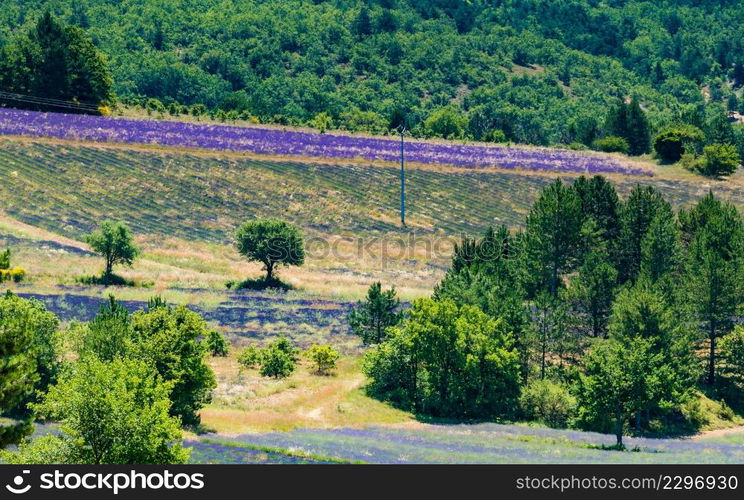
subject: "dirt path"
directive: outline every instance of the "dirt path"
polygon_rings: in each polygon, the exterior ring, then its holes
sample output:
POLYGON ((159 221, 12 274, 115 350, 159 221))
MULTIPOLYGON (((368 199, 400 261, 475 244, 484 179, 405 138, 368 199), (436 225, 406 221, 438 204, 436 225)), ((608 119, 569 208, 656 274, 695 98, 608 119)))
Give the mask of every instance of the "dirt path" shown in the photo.
POLYGON ((737 426, 728 428, 705 431, 702 431, 690 437, 690 439, 695 440, 712 438, 716 438, 731 434, 744 433, 744 425, 740 425, 742 426, 737 426))

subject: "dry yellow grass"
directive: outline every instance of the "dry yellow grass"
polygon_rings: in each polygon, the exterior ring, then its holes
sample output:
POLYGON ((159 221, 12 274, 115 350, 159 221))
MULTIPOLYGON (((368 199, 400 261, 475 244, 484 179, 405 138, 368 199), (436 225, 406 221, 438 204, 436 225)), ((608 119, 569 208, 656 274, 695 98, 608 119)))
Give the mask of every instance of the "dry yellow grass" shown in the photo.
POLYGON ((228 435, 255 432, 289 430, 295 428, 311 427, 318 428, 359 427, 371 424, 391 424, 414 421, 412 416, 366 396, 363 389, 366 380, 360 371, 360 358, 344 357, 339 362, 337 370, 330 377, 315 374, 309 362, 301 360, 295 372, 289 378, 277 380, 261 377, 256 370, 240 371, 236 359, 237 351, 232 353, 226 358, 212 358, 211 364, 219 381, 213 403, 201 410, 202 422, 205 428, 228 435))

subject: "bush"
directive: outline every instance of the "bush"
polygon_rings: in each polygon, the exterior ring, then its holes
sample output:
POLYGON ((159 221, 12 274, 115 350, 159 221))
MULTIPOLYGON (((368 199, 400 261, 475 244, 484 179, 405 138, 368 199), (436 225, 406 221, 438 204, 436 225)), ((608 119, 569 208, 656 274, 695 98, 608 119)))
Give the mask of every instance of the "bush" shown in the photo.
POLYGON ((207 349, 212 356, 218 356, 223 357, 227 356, 229 349, 229 344, 225 338, 221 334, 215 330, 210 330, 206 338, 207 349))
POLYGON ((607 137, 595 140, 591 145, 594 150, 606 152, 619 152, 624 154, 628 154, 630 150, 630 146, 627 140, 623 138, 615 136, 607 136, 607 137))
POLYGON ((325 375, 327 374, 336 367, 336 363, 339 358, 339 353, 329 345, 320 346, 318 345, 312 345, 308 350, 308 356, 316 366, 316 371, 318 374, 325 375))
POLYGON ((272 277, 272 279, 268 280, 264 277, 261 278, 247 279, 241 282, 237 282, 233 280, 227 282, 225 288, 237 290, 265 290, 272 289, 284 291, 293 290, 293 286, 276 277, 272 277))
POLYGON ((238 356, 237 360, 241 368, 250 369, 256 368, 261 362, 262 354, 262 350, 254 346, 249 346, 242 351, 238 356))
MULTIPOLYGON (((86 285, 118 286, 122 286, 133 287, 138 285, 133 280, 129 280, 121 276, 114 273, 97 276, 83 276, 76 278, 76 282, 86 285)), ((141 286, 148 286, 149 284, 145 283, 141 286)))
POLYGON ((528 384, 522 391, 520 398, 520 409, 527 419, 539 421, 551 427, 566 427, 576 407, 576 401, 564 385, 547 380, 537 380, 528 384))
POLYGON ((292 374, 295 368, 295 361, 293 357, 285 351, 275 345, 272 345, 263 351, 261 358, 260 374, 265 377, 281 378, 285 378, 292 374))
POLYGON ((656 137, 654 141, 654 149, 660 158, 664 161, 670 163, 675 163, 680 160, 688 148, 690 148, 699 153, 702 145, 705 140, 705 134, 699 128, 689 125, 677 125, 663 129, 656 137))
POLYGON ((14 267, 10 269, 0 269, 0 282, 7 281, 12 281, 18 283, 24 279, 26 275, 24 268, 20 267, 14 267))
POLYGON ((718 177, 730 175, 734 173, 740 164, 741 160, 735 146, 728 144, 720 144, 716 143, 704 148, 703 160, 696 165, 696 169, 703 175, 714 177, 718 177))

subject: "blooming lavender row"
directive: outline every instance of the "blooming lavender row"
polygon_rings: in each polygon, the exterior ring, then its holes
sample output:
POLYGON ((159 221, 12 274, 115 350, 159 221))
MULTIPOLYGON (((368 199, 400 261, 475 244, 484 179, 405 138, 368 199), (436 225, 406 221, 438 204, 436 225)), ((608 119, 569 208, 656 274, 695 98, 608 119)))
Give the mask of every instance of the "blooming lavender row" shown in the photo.
MULTIPOLYGON (((45 113, 0 108, 0 134, 87 140, 99 142, 133 143, 221 150, 246 151, 254 153, 334 158, 362 158, 368 160, 396 161, 399 157, 399 143, 393 139, 324 134, 263 128, 102 117, 98 116, 45 113)), ((626 165, 609 157, 557 149, 472 145, 408 141, 406 145, 406 157, 408 161, 430 164, 441 164, 468 167, 498 167, 504 169, 519 169, 531 171, 550 171, 597 174, 610 173, 650 176, 652 172, 642 168, 626 165)))
POLYGON ((670 439, 625 438, 626 445, 638 451, 633 453, 621 453, 601 449, 602 445, 609 446, 614 445, 614 436, 595 433, 501 424, 457 425, 430 425, 412 429, 383 428, 297 429, 290 432, 279 432, 233 436, 211 435, 211 440, 218 440, 230 445, 267 446, 274 448, 298 450, 333 458, 384 464, 407 463, 701 463, 744 463, 744 451, 740 445, 696 440, 670 439))

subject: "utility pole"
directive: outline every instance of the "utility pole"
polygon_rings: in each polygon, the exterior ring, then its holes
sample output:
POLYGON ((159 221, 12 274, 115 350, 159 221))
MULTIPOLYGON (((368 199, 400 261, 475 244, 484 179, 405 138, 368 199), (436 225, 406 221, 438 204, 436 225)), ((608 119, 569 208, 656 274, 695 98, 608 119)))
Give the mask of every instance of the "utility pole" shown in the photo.
POLYGON ((401 125, 398 129, 400 133, 400 179, 401 183, 400 198, 400 215, 402 227, 406 227, 405 214, 405 180, 404 157, 404 138, 405 126, 401 125))

